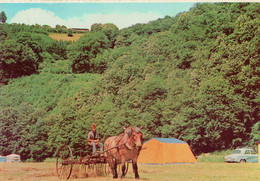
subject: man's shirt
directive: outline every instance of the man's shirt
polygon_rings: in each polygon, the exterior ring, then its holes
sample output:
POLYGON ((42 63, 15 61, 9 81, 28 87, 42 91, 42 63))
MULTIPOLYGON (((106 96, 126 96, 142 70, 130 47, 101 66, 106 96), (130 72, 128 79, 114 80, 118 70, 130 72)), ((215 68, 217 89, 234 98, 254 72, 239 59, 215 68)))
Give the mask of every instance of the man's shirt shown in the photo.
POLYGON ((88 135, 88 139, 96 140, 99 139, 99 135, 96 131, 94 134, 91 130, 88 135))

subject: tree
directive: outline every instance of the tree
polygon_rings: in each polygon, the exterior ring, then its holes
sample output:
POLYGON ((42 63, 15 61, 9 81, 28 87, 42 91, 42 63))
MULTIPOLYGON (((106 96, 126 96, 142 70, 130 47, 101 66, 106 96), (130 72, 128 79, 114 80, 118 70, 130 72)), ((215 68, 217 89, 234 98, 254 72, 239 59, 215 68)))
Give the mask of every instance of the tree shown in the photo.
POLYGON ((250 142, 252 146, 256 146, 256 143, 259 142, 260 138, 260 122, 257 122, 257 123, 253 125, 252 130, 251 134, 250 132, 251 140, 250 142))
POLYGON ((2 75, 0 76, 4 79, 16 78, 25 75, 29 75, 36 72, 38 67, 38 61, 37 56, 29 46, 21 44, 14 40, 6 40, 0 47, 0 64, 2 71, 2 75))
POLYGON ((68 29, 67 33, 69 37, 73 37, 72 29, 68 29))
POLYGON ((119 32, 119 30, 117 26, 113 24, 109 23, 105 24, 103 26, 102 32, 107 36, 110 46, 109 44, 109 48, 114 48, 117 36, 118 36, 119 32))
POLYGON ((116 39, 119 33, 119 30, 117 26, 111 23, 108 23, 103 25, 101 24, 93 24, 91 27, 91 32, 101 32, 105 34, 108 40, 110 45, 109 44, 109 48, 113 48, 115 45, 116 39))
POLYGON ((61 25, 56 25, 56 32, 58 33, 62 33, 63 30, 61 25))
POLYGON ((97 55, 104 52, 105 50, 109 48, 109 42, 107 38, 104 33, 100 32, 90 32, 88 33, 87 33, 83 36, 74 44, 71 45, 73 46, 68 47, 69 51, 68 58, 73 61, 72 62, 72 71, 77 73, 92 72, 92 66, 90 62, 91 59, 96 58, 97 55))
POLYGON ((40 37, 36 35, 38 35, 38 34, 23 32, 22 32, 18 34, 16 42, 17 41, 19 43, 29 47, 36 55, 37 57, 37 61, 41 62, 42 61, 42 57, 40 56, 40 53, 44 52, 43 51, 43 45, 41 45, 41 41, 42 41, 40 37))
POLYGON ((104 26, 100 23, 96 23, 91 26, 91 31, 96 32, 100 31, 101 29, 102 31, 102 26, 104 26))
POLYGON ((3 10, 0 14, 0 21, 4 24, 5 24, 7 19, 6 15, 4 11, 3 10))

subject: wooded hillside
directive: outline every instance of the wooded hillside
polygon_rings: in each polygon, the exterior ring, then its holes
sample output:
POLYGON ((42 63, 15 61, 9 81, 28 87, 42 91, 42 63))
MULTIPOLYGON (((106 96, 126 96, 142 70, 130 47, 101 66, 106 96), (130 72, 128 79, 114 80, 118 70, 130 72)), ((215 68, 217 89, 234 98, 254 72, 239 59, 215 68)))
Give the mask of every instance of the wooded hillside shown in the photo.
POLYGON ((145 24, 138 24, 128 28, 120 30, 113 24, 93 24, 90 32, 86 32, 77 42, 56 41, 48 37, 48 33, 42 26, 31 26, 11 24, 0 24, 0 140, 0 155, 6 155, 12 153, 21 154, 23 160, 32 159, 39 161, 54 156, 58 148, 64 144, 69 144, 76 152, 87 145, 86 137, 90 129, 90 124, 94 122, 102 137, 102 141, 109 136, 121 133, 123 125, 142 126, 145 140, 155 137, 173 137, 188 142, 196 154, 232 148, 238 146, 253 145, 260 140, 259 104, 260 46, 260 17, 260 3, 204 3, 197 4, 187 12, 180 13, 175 17, 167 17, 145 24))

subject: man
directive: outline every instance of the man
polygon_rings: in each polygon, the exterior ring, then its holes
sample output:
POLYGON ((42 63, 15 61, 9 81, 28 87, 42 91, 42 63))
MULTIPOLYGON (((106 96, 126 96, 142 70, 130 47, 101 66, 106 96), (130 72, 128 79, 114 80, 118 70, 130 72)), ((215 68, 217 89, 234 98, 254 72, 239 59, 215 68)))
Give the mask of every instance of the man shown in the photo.
POLYGON ((97 131, 96 133, 96 128, 95 124, 92 124, 91 126, 91 130, 88 135, 88 143, 92 145, 93 147, 93 155, 95 155, 97 150, 97 146, 101 147, 100 148, 100 151, 103 152, 103 145, 100 141, 99 135, 97 131))

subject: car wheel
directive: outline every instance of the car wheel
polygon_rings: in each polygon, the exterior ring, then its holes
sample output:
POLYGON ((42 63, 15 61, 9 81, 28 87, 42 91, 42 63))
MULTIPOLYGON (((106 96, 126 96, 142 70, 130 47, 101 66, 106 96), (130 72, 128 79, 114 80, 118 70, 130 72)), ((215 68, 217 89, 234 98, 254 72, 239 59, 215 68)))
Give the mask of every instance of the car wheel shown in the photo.
POLYGON ((244 159, 240 160, 240 163, 246 163, 246 161, 247 160, 244 159))

